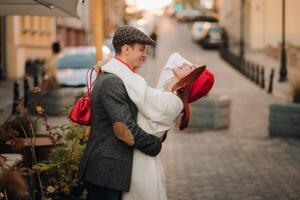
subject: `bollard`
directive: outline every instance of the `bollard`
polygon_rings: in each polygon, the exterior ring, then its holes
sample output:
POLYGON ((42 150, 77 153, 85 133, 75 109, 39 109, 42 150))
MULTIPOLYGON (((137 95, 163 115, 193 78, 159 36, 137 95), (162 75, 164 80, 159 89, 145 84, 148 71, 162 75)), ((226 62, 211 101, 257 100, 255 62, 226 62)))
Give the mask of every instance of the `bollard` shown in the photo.
POLYGON ((16 114, 17 113, 17 109, 19 98, 19 83, 16 81, 15 80, 13 87, 13 101, 12 114, 16 114))
POLYGON ((252 64, 253 63, 249 62, 248 73, 248 77, 251 81, 252 73, 252 64))
POLYGON ((46 72, 45 65, 46 61, 47 60, 43 59, 41 61, 41 67, 42 69, 41 74, 43 78, 46 72))
POLYGON ((257 63, 255 70, 255 82, 258 86, 259 84, 259 78, 260 72, 259 74, 260 69, 259 71, 259 66, 257 63))
POLYGON ((269 84, 268 93, 270 93, 271 94, 273 90, 273 84, 274 72, 274 68, 272 68, 270 75, 269 84))
POLYGON ((33 75, 34 74, 33 63, 31 60, 26 60, 25 67, 25 74, 28 75, 33 75))
POLYGON ((25 75, 23 87, 24 87, 24 98, 23 96, 24 100, 24 107, 27 108, 28 101, 28 97, 30 92, 29 82, 27 77, 25 75))
POLYGON ((242 59, 240 69, 240 73, 243 74, 245 74, 243 72, 245 63, 245 59, 242 59))
POLYGON ((251 68, 252 70, 252 65, 250 61, 248 62, 247 73, 247 78, 250 79, 251 79, 252 73, 251 75, 252 71, 251 68))
POLYGON ((253 62, 251 65, 251 76, 250 77, 251 81, 253 81, 254 83, 255 79, 255 65, 253 62))
POLYGON ((33 82, 35 83, 33 83, 34 87, 38 87, 39 85, 38 74, 34 74, 33 78, 33 82))
POLYGON ((251 75, 252 69, 251 71, 252 65, 250 61, 248 62, 247 75, 248 79, 251 79, 252 73, 251 75))
POLYGON ((240 64, 239 69, 238 69, 240 73, 244 74, 243 73, 243 68, 245 63, 245 59, 243 58, 242 57, 240 64))
POLYGON ((242 71, 243 75, 246 76, 247 62, 246 60, 245 60, 242 71))
POLYGON ((260 87, 264 89, 265 87, 265 73, 264 66, 261 66, 261 70, 260 74, 261 72, 260 79, 260 87))
POLYGON ((249 70, 249 63, 248 60, 245 64, 244 71, 246 73, 244 73, 247 78, 248 78, 249 72, 248 74, 249 70))

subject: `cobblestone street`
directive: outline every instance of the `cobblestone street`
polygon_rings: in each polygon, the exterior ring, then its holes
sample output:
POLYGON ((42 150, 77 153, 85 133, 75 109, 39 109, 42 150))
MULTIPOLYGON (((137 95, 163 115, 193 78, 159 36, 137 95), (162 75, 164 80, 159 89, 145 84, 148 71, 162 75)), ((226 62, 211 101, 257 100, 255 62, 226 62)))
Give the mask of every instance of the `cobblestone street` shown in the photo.
POLYGON ((211 94, 228 95, 231 100, 231 123, 229 129, 215 130, 207 130, 189 129, 181 133, 175 130, 171 131, 164 145, 161 157, 165 168, 168 196, 169 200, 190 200, 194 199, 205 200, 285 200, 300 199, 300 141, 296 139, 270 139, 268 135, 268 105, 277 100, 239 74, 220 58, 217 51, 205 51, 192 42, 187 24, 180 24, 168 18, 161 18, 159 28, 159 37, 156 60, 149 59, 140 72, 152 86, 155 86, 160 71, 170 54, 176 51, 191 61, 198 64, 204 63, 215 73, 216 82, 211 94))

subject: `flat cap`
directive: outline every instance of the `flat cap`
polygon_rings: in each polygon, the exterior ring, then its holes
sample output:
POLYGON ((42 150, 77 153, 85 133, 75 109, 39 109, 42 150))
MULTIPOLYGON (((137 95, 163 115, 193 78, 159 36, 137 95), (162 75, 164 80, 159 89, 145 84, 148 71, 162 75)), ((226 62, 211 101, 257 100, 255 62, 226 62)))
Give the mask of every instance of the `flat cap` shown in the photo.
POLYGON ((119 47, 120 47, 125 44, 129 44, 138 43, 148 45, 154 45, 155 43, 148 35, 141 30, 133 26, 127 25, 123 25, 125 26, 119 26, 116 30, 113 37, 112 41, 114 48, 119 47))

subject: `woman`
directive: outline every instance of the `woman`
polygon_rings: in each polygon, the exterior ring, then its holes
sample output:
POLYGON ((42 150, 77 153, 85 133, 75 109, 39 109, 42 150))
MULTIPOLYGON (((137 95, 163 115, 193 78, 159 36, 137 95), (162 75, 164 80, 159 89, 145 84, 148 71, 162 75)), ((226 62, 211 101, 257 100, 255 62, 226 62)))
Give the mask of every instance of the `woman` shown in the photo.
MULTIPOLYGON (((192 89, 199 84, 200 76, 206 67, 196 67, 183 58, 177 53, 170 56, 166 65, 162 71, 158 84, 157 89, 153 89, 145 85, 146 83, 137 75, 124 71, 121 72, 115 69, 103 66, 102 70, 107 72, 114 73, 120 77, 123 81, 129 96, 139 109, 138 118, 138 123, 141 128, 148 133, 160 137, 171 128, 175 126, 179 116, 179 129, 182 130, 187 127, 190 114, 189 103, 198 99, 209 91, 213 83, 213 76, 209 71, 205 71, 210 78, 206 82, 206 91, 198 90, 192 89), (164 99, 160 99, 160 92, 170 92, 171 91, 176 94, 169 95, 168 98, 179 98, 177 105, 170 105, 164 99), (144 90, 151 90, 147 92, 144 90)), ((123 193, 123 200, 163 200, 167 199, 164 175, 163 168, 159 157, 152 157, 142 153, 138 150, 134 150, 133 166, 130 193, 123 193)), ((114 130, 117 137, 129 145, 132 145, 133 139, 131 132, 127 129, 126 125, 121 122, 114 123, 114 130)))

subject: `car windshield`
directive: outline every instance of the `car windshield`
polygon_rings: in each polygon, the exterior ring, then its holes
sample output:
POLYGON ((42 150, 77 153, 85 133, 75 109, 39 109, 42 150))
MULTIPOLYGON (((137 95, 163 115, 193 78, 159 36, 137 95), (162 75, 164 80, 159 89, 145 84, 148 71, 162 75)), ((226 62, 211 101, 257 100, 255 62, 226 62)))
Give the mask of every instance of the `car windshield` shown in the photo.
POLYGON ((58 59, 57 65, 58 69, 62 69, 71 68, 75 69, 80 68, 88 68, 96 64, 96 60, 95 49, 91 48, 87 48, 85 49, 79 49, 67 51, 58 59))
POLYGON ((214 26, 212 26, 209 31, 212 33, 221 33, 222 31, 222 27, 214 26))

